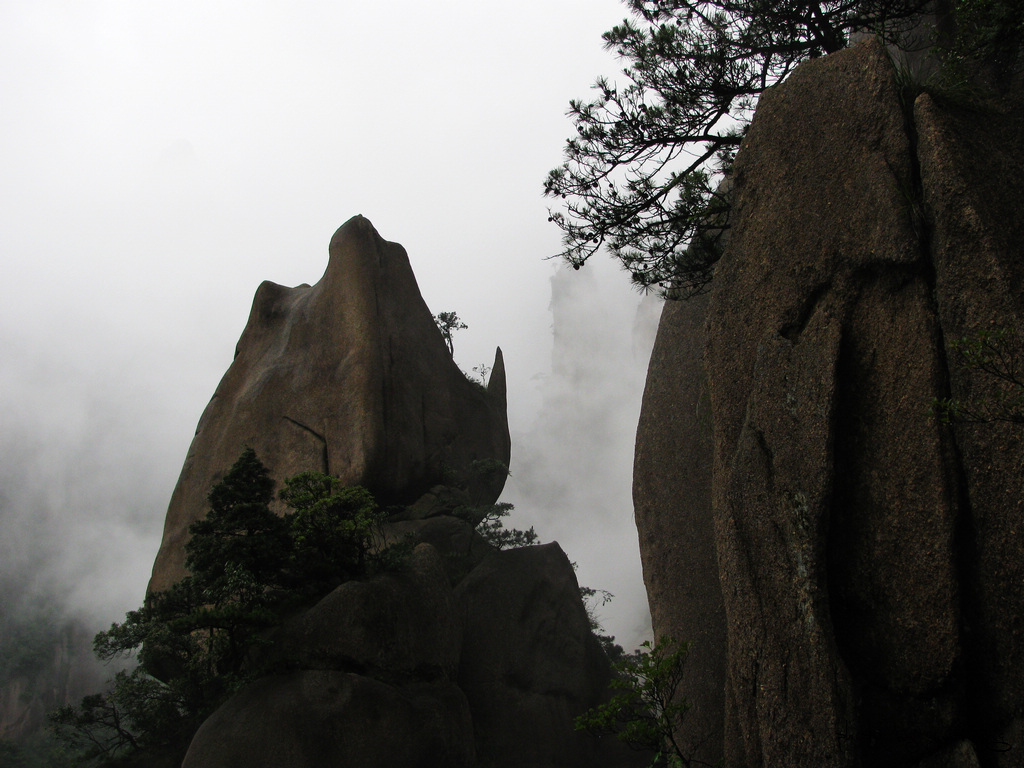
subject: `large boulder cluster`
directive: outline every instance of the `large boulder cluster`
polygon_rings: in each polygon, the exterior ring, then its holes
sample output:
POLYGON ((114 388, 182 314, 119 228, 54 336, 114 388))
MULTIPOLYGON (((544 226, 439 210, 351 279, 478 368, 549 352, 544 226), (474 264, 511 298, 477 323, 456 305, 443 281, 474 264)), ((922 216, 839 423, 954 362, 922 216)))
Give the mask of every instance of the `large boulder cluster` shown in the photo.
POLYGON ((341 585, 314 606, 285 623, 268 641, 261 663, 279 671, 259 679, 226 702, 199 728, 182 768, 312 768, 333 764, 367 768, 393 765, 516 768, 523 766, 623 766, 638 762, 617 744, 606 744, 573 730, 573 718, 603 700, 610 677, 607 659, 589 627, 572 566, 556 543, 507 551, 495 551, 464 521, 443 514, 410 527, 432 527, 432 543, 419 543, 401 571, 341 585), (438 530, 447 530, 449 545, 441 545, 438 530))
POLYGON ((392 513, 385 525, 386 540, 416 544, 401 567, 338 586, 312 606, 292 616, 250 650, 253 669, 270 670, 232 696, 200 726, 186 754, 183 768, 287 768, 417 766, 537 768, 634 765, 638 760, 617 744, 604 744, 574 729, 573 718, 606 699, 611 668, 592 630, 571 563, 556 543, 499 551, 475 530, 474 511, 494 505, 504 484, 510 452, 503 363, 499 349, 486 389, 460 372, 417 288, 405 250, 380 238, 367 219, 355 217, 332 237, 328 270, 317 285, 286 288, 267 282, 259 288, 235 357, 202 418, 171 501, 150 590, 163 590, 185 575, 183 549, 189 525, 208 508, 206 495, 245 446, 252 447, 277 481, 313 469, 368 488, 392 513))

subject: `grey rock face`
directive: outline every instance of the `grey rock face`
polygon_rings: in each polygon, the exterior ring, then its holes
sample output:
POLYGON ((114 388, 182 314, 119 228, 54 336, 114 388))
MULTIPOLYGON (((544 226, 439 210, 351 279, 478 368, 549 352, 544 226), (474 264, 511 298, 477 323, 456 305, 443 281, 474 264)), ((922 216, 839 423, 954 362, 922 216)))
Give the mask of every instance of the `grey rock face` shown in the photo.
POLYGON ((557 543, 492 553, 456 587, 455 598, 465 630, 458 679, 473 712, 479 758, 483 765, 512 768, 521 766, 622 765, 618 744, 599 745, 590 735, 574 732, 572 719, 603 699, 610 678, 604 654, 590 629, 572 566, 557 543))
POLYGON ((702 612, 714 617, 714 596, 720 584, 727 640, 697 663, 693 681, 714 680, 724 656, 726 681, 717 694, 706 686, 695 700, 724 715, 723 755, 727 766, 968 765, 976 750, 982 764, 1018 765, 1022 754, 997 755, 997 743, 1015 743, 1023 708, 1020 583, 1024 573, 1024 531, 1020 526, 1024 448, 1012 425, 961 425, 949 430, 927 414, 932 398, 984 396, 993 382, 957 363, 949 342, 983 328, 1024 328, 1022 229, 1024 202, 1016 192, 1022 161, 1021 103, 1011 95, 986 118, 917 99, 912 134, 884 50, 873 41, 800 66, 786 83, 765 94, 734 167, 733 227, 708 300, 706 331, 699 326, 702 307, 664 312, 660 334, 670 346, 653 358, 637 444, 636 507, 655 631, 687 639, 702 612), (710 392, 711 432, 693 417, 703 368, 710 392), (716 563, 700 552, 713 517, 716 563), (672 568, 672 556, 689 564, 672 568))
POLYGON ((424 679, 454 679, 458 664, 461 641, 461 628, 457 622, 452 594, 441 556, 431 544, 421 543, 416 547, 401 572, 383 575, 370 581, 350 581, 339 586, 310 609, 286 624, 272 637, 272 645, 285 664, 297 664, 306 669, 355 669, 371 674, 412 676, 424 679))
POLYGON ((722 725, 724 718, 726 623, 719 578, 711 500, 711 406, 703 357, 708 300, 706 294, 684 302, 666 302, 649 366, 635 446, 633 497, 645 581, 655 637, 666 636, 691 643, 682 686, 692 707, 677 738, 689 753, 711 765, 722 758, 722 725))
POLYGON ((488 549, 484 557, 466 559, 465 531, 454 518, 437 517, 428 531, 435 544, 420 543, 402 571, 342 585, 269 636, 269 650, 262 650, 259 661, 285 671, 258 680, 228 700, 199 728, 182 768, 233 768, 237 767, 314 768, 325 765, 388 766, 495 766, 549 768, 620 768, 647 764, 647 757, 574 731, 573 718, 605 700, 610 674, 608 662, 590 628, 572 566, 557 544, 498 552, 479 539, 471 550, 488 549), (453 591, 442 563, 456 559, 460 575, 453 591))
POLYGON ((467 485, 476 503, 493 503, 504 485, 504 475, 477 476, 472 462, 487 459, 508 465, 510 454, 503 361, 498 350, 487 392, 467 380, 454 362, 419 292, 404 248, 383 240, 364 217, 356 216, 340 228, 331 239, 328 269, 316 285, 288 288, 268 282, 261 284, 232 362, 201 419, 169 506, 161 545, 149 590, 164 590, 184 575, 184 549, 189 524, 207 512, 207 493, 247 445, 252 447, 277 481, 313 469, 337 476, 347 485, 364 485, 384 503, 410 503, 438 483, 467 485))
MULTIPOLYGON (((949 345, 982 330, 1007 329, 1015 332, 1003 352, 1018 361, 1024 361, 1024 200, 1019 182, 1024 172, 1024 86, 1019 75, 1001 101, 980 114, 968 110, 942 109, 927 94, 918 97, 914 111, 926 214, 931 226, 930 248, 935 272, 936 305, 946 350, 950 393, 964 401, 982 403, 996 399, 1001 385, 993 377, 965 366, 949 345)), ((1001 423, 959 424, 954 428, 966 535, 961 543, 966 657, 972 725, 987 737, 989 750, 978 749, 983 763, 1009 767, 1024 762, 1024 601, 1020 595, 1024 576, 1024 444, 1021 424, 1001 423)))

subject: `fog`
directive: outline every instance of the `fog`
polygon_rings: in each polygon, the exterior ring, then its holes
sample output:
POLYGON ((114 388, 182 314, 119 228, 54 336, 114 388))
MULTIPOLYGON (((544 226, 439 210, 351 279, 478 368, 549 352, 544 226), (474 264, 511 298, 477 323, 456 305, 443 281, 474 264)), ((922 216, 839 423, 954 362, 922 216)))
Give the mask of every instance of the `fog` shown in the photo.
POLYGON ((550 260, 560 243, 539 191, 546 171, 558 164, 571 125, 564 115, 569 99, 586 96, 595 76, 618 70, 599 37, 624 15, 617 0, 552 0, 506 4, 460 1, 324 4, 301 2, 38 0, 0 5, 0 163, 0 264, 0 575, 13 601, 52 601, 99 629, 139 604, 157 548, 166 506, 200 414, 232 356, 256 287, 264 278, 288 285, 316 282, 324 270, 332 231, 354 214, 366 214, 384 238, 404 244, 431 311, 455 310, 470 327, 455 337, 456 360, 466 370, 492 359, 494 346, 502 346, 508 371, 513 473, 503 498, 517 505, 511 525, 535 526, 543 541, 557 540, 578 565, 581 583, 613 592, 616 600, 601 610, 606 629, 631 648, 649 631, 629 495, 633 439, 657 305, 640 299, 608 259, 575 273, 550 260))

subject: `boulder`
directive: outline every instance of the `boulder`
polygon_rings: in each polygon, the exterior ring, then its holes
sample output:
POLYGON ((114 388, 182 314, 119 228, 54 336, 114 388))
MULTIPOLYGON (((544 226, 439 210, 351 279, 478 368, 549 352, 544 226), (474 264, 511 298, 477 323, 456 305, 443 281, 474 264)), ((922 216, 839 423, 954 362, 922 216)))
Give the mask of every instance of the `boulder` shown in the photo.
POLYGON ((457 624, 452 593, 441 557, 431 544, 421 543, 413 551, 402 569, 393 573, 384 573, 369 581, 349 581, 339 586, 314 606, 288 622, 270 638, 276 662, 308 669, 329 669, 355 671, 387 679, 414 678, 428 680, 454 680, 457 672, 462 630, 457 624))
POLYGON ((327 670, 305 670, 262 678, 237 694, 208 718, 196 733, 181 768, 318 768, 335 765, 351 768, 390 768, 394 766, 471 768, 475 763, 470 715, 463 694, 451 683, 422 684, 399 687, 356 674, 327 670))
POLYGON ((948 729, 954 714, 948 698, 959 650, 959 601, 952 544, 958 509, 947 438, 926 411, 942 384, 942 350, 930 302, 927 261, 908 199, 914 184, 913 155, 891 66, 880 44, 872 41, 800 67, 785 84, 764 95, 734 169, 735 197, 730 241, 716 272, 709 316, 707 359, 714 427, 713 499, 729 632, 727 761, 731 764, 847 765, 930 751, 948 729))
POLYGON ((340 228, 331 241, 329 267, 317 285, 286 288, 266 282, 259 288, 234 360, 202 417, 169 507, 149 590, 163 590, 183 576, 188 525, 207 511, 207 493, 246 446, 252 447, 277 481, 311 469, 369 489, 383 506, 398 507, 383 524, 383 544, 414 543, 410 556, 390 571, 342 584, 313 605, 297 611, 248 650, 248 673, 262 676, 231 696, 199 727, 188 749, 183 768, 310 768, 323 765, 368 766, 630 766, 640 761, 616 742, 607 746, 574 729, 573 718, 606 699, 611 668, 590 626, 571 564, 556 545, 498 552, 474 528, 504 486, 510 452, 503 363, 499 349, 487 388, 472 382, 457 368, 431 315, 421 299, 404 249, 381 239, 367 220, 357 216, 340 228))
POLYGON ((422 519, 389 521, 384 528, 386 541, 389 545, 406 541, 430 543, 440 553, 451 585, 455 586, 474 568, 494 551, 493 546, 487 543, 468 521, 448 515, 441 515, 422 519))
MULTIPOLYGON (((607 700, 611 668, 592 632, 571 564, 556 544, 505 551, 491 549, 474 567, 459 559, 469 572, 452 591, 441 557, 432 544, 420 543, 402 569, 364 581, 343 584, 311 608, 289 620, 254 651, 254 668, 277 670, 234 694, 203 723, 192 742, 182 768, 232 768, 237 767, 313 768, 321 765, 504 766, 520 768, 626 768, 647 764, 649 756, 632 752, 611 738, 599 740, 574 728, 573 718, 607 700)), ((455 518, 439 517, 396 525, 432 523, 430 534, 442 550, 457 554, 463 549, 464 529, 442 524, 455 518), (446 530, 455 542, 450 549, 442 544, 446 530)))
POLYGON ((510 447, 506 413, 504 366, 498 349, 487 390, 472 382, 456 366, 430 312, 421 297, 404 248, 381 239, 368 220, 358 215, 339 228, 331 240, 329 265, 319 283, 288 288, 266 281, 259 288, 232 362, 202 416, 169 505, 161 545, 153 570, 150 591, 164 590, 184 575, 184 548, 189 524, 207 513, 207 494, 247 446, 251 446, 278 482, 301 471, 318 470, 337 476, 347 485, 364 485, 385 504, 410 504, 437 483, 467 487, 477 505, 495 502, 506 479, 501 473, 480 474, 473 465, 478 461, 509 463, 510 447))
POLYGON ((534 768, 637 764, 639 758, 614 741, 599 742, 590 735, 574 731, 573 719, 604 700, 610 678, 607 660, 590 627, 571 563, 556 542, 545 545, 495 552, 479 564, 454 590, 464 630, 458 681, 470 704, 480 764, 500 768, 534 768))
MULTIPOLYGON (((1004 97, 980 112, 940 105, 925 93, 917 99, 914 111, 926 214, 931 225, 929 244, 935 271, 935 293, 948 364, 950 394, 963 401, 983 404, 996 398, 1003 385, 992 376, 966 366, 950 345, 961 338, 976 338, 979 331, 1010 330, 1003 351, 1011 360, 1024 361, 1024 198, 1020 184, 1024 168, 1024 89, 1019 76, 1004 97)), ((1021 595, 1024 573, 1024 447, 1020 423, 958 423, 954 429, 963 493, 966 535, 961 548, 968 670, 972 726, 988 747, 978 750, 984 765, 1015 766, 1024 762, 1024 616, 1021 595)), ((1017 377, 1024 380, 1024 362, 1015 362, 1017 377)))

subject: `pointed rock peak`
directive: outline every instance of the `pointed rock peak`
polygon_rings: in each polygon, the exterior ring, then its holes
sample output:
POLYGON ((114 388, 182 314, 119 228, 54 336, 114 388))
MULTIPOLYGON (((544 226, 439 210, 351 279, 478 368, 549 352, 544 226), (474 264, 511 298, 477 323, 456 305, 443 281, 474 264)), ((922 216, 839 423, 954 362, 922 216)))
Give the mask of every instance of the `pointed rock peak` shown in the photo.
POLYGON ((504 408, 507 403, 507 389, 505 368, 501 348, 497 347, 493 364, 487 387, 488 394, 499 404, 504 408))
POLYGON ((259 290, 235 357, 202 417, 167 513, 164 535, 150 590, 164 590, 184 575, 184 549, 190 523, 206 515, 209 490, 247 445, 252 447, 277 482, 306 470, 322 471, 340 478, 345 485, 364 485, 384 504, 409 504, 443 481, 473 488, 478 504, 493 504, 502 490, 504 476, 481 484, 474 481, 474 464, 484 460, 508 466, 511 446, 504 403, 505 375, 498 355, 494 391, 502 393, 501 401, 484 396, 468 382, 454 362, 420 293, 404 247, 384 240, 365 217, 355 216, 337 230, 331 240, 329 264, 322 278, 314 287, 287 288, 266 282, 259 290))
POLYGON ((359 214, 349 219, 337 229, 331 239, 329 249, 332 254, 338 249, 349 245, 354 241, 358 242, 368 237, 380 240, 380 237, 370 220, 359 214))
POLYGON ((333 283, 338 280, 348 281, 361 276, 371 277, 388 268, 396 262, 400 264, 399 269, 409 269, 408 255, 403 247, 397 243, 389 242, 382 238, 369 220, 360 214, 351 218, 336 230, 330 241, 328 265, 321 282, 333 283))

